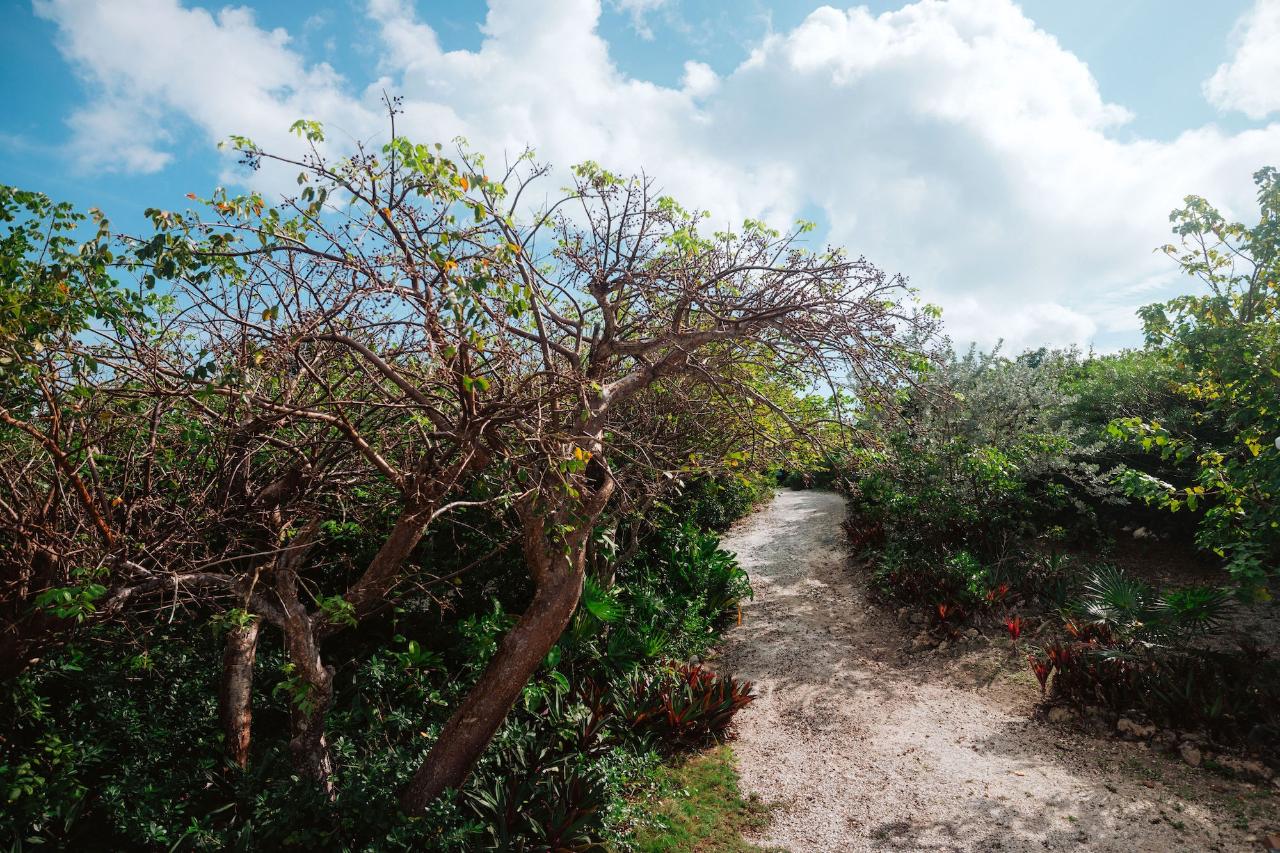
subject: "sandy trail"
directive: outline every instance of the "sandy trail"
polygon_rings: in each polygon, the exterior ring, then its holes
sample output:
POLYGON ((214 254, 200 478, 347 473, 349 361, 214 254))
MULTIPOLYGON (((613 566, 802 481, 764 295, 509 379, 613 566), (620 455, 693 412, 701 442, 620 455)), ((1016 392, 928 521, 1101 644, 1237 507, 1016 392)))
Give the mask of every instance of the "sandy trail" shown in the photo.
MULTIPOLYGON (((730 632, 719 667, 756 682, 759 698, 739 716, 737 751, 744 790, 776 805, 770 825, 757 842, 796 851, 932 850, 961 851, 1075 849, 1110 851, 1259 850, 1222 810, 1224 798, 1201 789, 1247 798, 1249 786, 1229 785, 1136 745, 1089 737, 1027 718, 1038 689, 1017 681, 994 688, 958 684, 942 655, 906 656, 901 649, 906 638, 892 618, 866 601, 859 572, 850 567, 840 526, 844 510, 842 497, 823 491, 782 491, 772 503, 734 528, 722 542, 751 574, 756 598, 744 608, 743 624, 730 632)), ((1256 788, 1251 795, 1274 810, 1276 797, 1256 788)), ((1008 655, 997 643, 986 650, 988 655, 1008 655)))

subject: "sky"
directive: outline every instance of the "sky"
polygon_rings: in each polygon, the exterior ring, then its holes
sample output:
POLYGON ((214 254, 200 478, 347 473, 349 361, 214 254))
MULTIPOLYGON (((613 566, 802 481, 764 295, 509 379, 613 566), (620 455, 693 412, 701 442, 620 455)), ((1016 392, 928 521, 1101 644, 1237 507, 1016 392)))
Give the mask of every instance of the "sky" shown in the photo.
MULTIPOLYGON (((783 228, 801 217, 819 223, 815 248, 828 240, 908 278, 923 299, 940 305, 955 342, 1022 347, 1077 345, 1107 351, 1141 342, 1136 307, 1195 289, 1156 248, 1170 241, 1168 214, 1188 194, 1203 195, 1237 220, 1257 217, 1252 172, 1280 162, 1280 0, 924 0, 835 7, 797 0, 313 0, 226 5, 198 0, 5 0, 0 31, 0 75, 7 107, 0 119, 0 181, 104 210, 119 230, 144 231, 144 208, 183 208, 188 191, 206 195, 215 185, 288 193, 293 175, 243 172, 215 143, 237 132, 274 151, 297 149, 287 127, 300 117, 323 121, 335 154, 358 140, 379 146, 389 134, 381 93, 404 97, 398 130, 421 142, 462 137, 494 161, 530 146, 558 171, 589 158, 619 172, 646 172, 687 206, 709 210, 714 224, 733 226, 750 216, 783 228)), ((565 184, 551 175, 547 193, 565 184)))

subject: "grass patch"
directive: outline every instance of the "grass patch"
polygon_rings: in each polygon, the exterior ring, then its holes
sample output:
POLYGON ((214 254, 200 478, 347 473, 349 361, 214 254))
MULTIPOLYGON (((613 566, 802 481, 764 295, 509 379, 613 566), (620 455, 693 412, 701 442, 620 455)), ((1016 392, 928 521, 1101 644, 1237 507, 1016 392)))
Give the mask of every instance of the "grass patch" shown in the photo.
POLYGON ((689 851, 700 853, 758 853, 764 849, 743 840, 743 832, 761 830, 767 823, 769 808, 755 796, 744 798, 740 790, 735 758, 730 747, 723 745, 712 750, 691 756, 678 766, 664 767, 658 771, 662 796, 652 807, 651 822, 637 829, 633 848, 641 853, 669 853, 689 851))

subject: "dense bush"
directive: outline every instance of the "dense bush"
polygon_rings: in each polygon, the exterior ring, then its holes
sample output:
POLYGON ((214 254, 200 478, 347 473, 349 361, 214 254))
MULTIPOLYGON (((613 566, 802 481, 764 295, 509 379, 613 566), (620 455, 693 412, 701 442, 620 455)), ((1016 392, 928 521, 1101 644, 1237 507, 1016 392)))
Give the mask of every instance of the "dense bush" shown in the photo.
POLYGON ((1097 431, 1072 420, 1074 398, 1065 391, 1066 377, 1079 365, 1073 352, 1032 352, 1015 359, 971 351, 963 357, 951 357, 927 375, 919 387, 906 396, 899 411, 876 413, 867 426, 883 438, 880 446, 854 454, 849 461, 852 476, 851 509, 858 528, 874 528, 889 539, 939 554, 968 549, 985 561, 1001 556, 1010 545, 1053 524, 1088 525, 1097 504, 1114 499, 1115 490, 1095 461, 1101 449, 1097 431))
POLYGON ((952 614, 969 614, 1033 599, 1062 604, 1077 584, 1066 548, 1099 540, 1099 512, 1122 501, 1102 464, 1108 457, 1101 424, 1079 421, 1081 413, 1110 407, 1121 391, 1097 392, 1085 407, 1070 389, 1080 387, 1081 376, 1096 368, 1073 351, 1027 353, 1014 359, 971 351, 962 357, 951 356, 924 376, 919 386, 903 395, 898 409, 868 413, 867 425, 880 441, 849 457, 850 515, 846 527, 856 549, 871 550, 872 587, 886 597, 933 608, 946 604, 952 614))
POLYGON ((755 506, 772 494, 772 482, 766 475, 749 475, 712 477, 700 477, 688 486, 677 498, 670 502, 670 511, 674 516, 684 519, 697 528, 719 531, 727 529, 732 523, 745 515, 755 506))
POLYGON ((832 488, 838 480, 838 473, 833 467, 824 466, 815 469, 793 470, 782 472, 781 483, 790 489, 832 488))
POLYGON ((1197 408, 1191 421, 1166 421, 1150 409, 1114 420, 1111 433, 1150 454, 1149 460, 1132 463, 1121 478, 1129 493, 1172 512, 1197 514, 1199 545, 1225 558, 1228 572, 1251 593, 1265 596, 1265 584, 1280 563, 1280 388, 1277 378, 1280 347, 1280 171, 1266 167, 1255 174, 1261 219, 1254 227, 1229 222, 1204 199, 1192 196, 1171 217, 1181 244, 1164 247, 1185 272, 1209 290, 1143 308, 1142 319, 1149 347, 1176 370, 1178 395, 1197 408), (1170 463, 1180 466, 1179 477, 1164 476, 1170 463))
POLYGON ((1051 684, 1053 696, 1080 709, 1101 708, 1114 715, 1140 715, 1168 729, 1203 732, 1220 745, 1252 751, 1280 766, 1280 721, 1275 710, 1280 706, 1280 664, 1249 644, 1231 652, 1206 649, 1191 644, 1216 632, 1230 599, 1224 590, 1190 587, 1159 594, 1143 582, 1111 567, 1102 567, 1087 580, 1082 596, 1065 609, 1061 638, 1033 656, 1031 662, 1042 682, 1051 684))
MULTIPOLYGON (((373 650, 347 647, 338 660, 329 731, 337 768, 333 801, 292 772, 287 751, 290 681, 280 645, 266 639, 258 651, 253 751, 247 773, 226 761, 218 730, 215 685, 220 671, 222 621, 203 626, 187 618, 143 635, 105 629, 47 659, 19 678, 3 696, 0 785, 7 802, 0 833, 6 844, 93 848, 439 850, 476 849, 585 849, 607 836, 624 845, 630 784, 663 752, 722 729, 748 698, 744 685, 670 662, 706 652, 740 598, 751 594, 745 574, 712 534, 687 523, 656 530, 608 589, 589 579, 578 614, 457 798, 439 801, 425 818, 403 818, 395 798, 459 695, 475 679, 513 619, 500 598, 453 595, 449 613, 430 598, 410 597, 388 618, 364 627, 377 638, 373 650), (633 716, 648 701, 671 711, 671 725, 638 724, 633 716)), ((330 552, 337 562, 367 546, 358 528, 340 524, 331 531, 330 552)), ((750 509, 727 487, 699 497, 709 513, 717 496, 730 502, 713 512, 731 518, 750 509)), ((449 547, 473 537, 478 518, 423 548, 449 547)), ((511 607, 520 606, 508 583, 498 583, 511 607)), ((484 569, 501 580, 501 563, 484 569)))

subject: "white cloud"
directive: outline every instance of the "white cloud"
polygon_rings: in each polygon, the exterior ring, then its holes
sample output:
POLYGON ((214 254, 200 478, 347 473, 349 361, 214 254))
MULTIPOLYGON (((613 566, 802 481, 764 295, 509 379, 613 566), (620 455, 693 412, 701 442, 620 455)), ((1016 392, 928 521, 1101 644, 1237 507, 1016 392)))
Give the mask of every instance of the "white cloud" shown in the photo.
POLYGON ((72 153, 80 170, 120 171, 143 174, 158 172, 172 161, 172 155, 160 149, 161 144, 170 141, 171 137, 160 122, 158 116, 141 105, 121 98, 108 98, 73 113, 68 121, 73 134, 72 153))
POLYGON ((718 88, 719 80, 718 76, 711 67, 704 63, 693 61, 686 61, 684 65, 684 73, 682 79, 682 87, 684 91, 695 97, 702 97, 710 94, 718 88))
MULTIPOLYGON (((368 14, 380 31, 383 77, 358 91, 323 64, 307 64, 283 31, 263 31, 243 9, 222 10, 216 17, 163 0, 127 5, 41 0, 40 11, 59 23, 62 49, 104 93, 106 107, 136 116, 141 103, 152 120, 115 122, 80 134, 78 144, 94 142, 122 167, 145 171, 163 165, 164 126, 175 119, 191 123, 213 139, 242 131, 265 143, 279 144, 293 118, 315 117, 352 138, 381 138, 386 126, 377 102, 382 88, 405 96, 401 129, 418 139, 447 140, 461 134, 493 159, 531 145, 558 168, 590 158, 617 170, 646 170, 687 203, 712 210, 718 225, 752 215, 783 223, 820 209, 832 239, 913 280, 927 299, 942 304, 956 341, 1005 339, 1010 347, 1088 341, 1097 334, 1127 333, 1137 342, 1132 307, 1169 295, 1176 286, 1170 263, 1150 250, 1169 239, 1167 213, 1188 193, 1201 193, 1241 217, 1254 206, 1249 174, 1280 153, 1280 123, 1232 135, 1210 126, 1190 130, 1170 142, 1119 138, 1130 112, 1106 101, 1085 64, 1028 20, 1012 0, 924 0, 878 17, 865 9, 818 8, 793 30, 764 36, 738 68, 721 76, 700 63, 687 62, 679 89, 628 77, 615 66, 597 29, 600 0, 563 0, 555 4, 491 0, 478 51, 446 51, 405 0, 369 0, 368 14)), ((101 106, 74 119, 85 125, 101 106)))
POLYGON ((1233 33, 1234 52, 1229 62, 1222 64, 1204 84, 1204 93, 1211 103, 1223 110, 1237 110, 1254 119, 1263 119, 1270 113, 1280 110, 1280 0, 1257 0, 1256 5, 1237 24, 1233 33))
POLYGON ((251 9, 230 6, 213 15, 201 8, 183 9, 175 0, 139 0, 127 3, 107 3, 90 0, 36 0, 35 12, 59 24, 58 47, 90 83, 95 93, 90 104, 71 115, 72 147, 84 168, 115 168, 141 172, 156 171, 170 160, 157 146, 171 137, 167 127, 176 122, 189 122, 220 140, 230 133, 242 133, 264 144, 285 140, 292 117, 319 114, 341 129, 347 121, 363 129, 363 110, 342 93, 343 82, 327 63, 309 65, 291 48, 289 34, 281 29, 266 31, 256 25, 251 9))
POLYGON ((949 332, 961 348, 967 341, 974 341, 985 349, 1003 342, 1005 352, 1015 353, 1027 348, 1048 347, 1064 347, 1093 339, 1100 325, 1092 318, 1055 302, 1043 302, 1011 306, 1006 310, 998 311, 999 321, 992 323, 992 306, 973 297, 962 297, 951 300, 945 316, 949 332), (970 334, 960 337, 953 332, 958 329, 971 330, 970 334))
POLYGON ((620 11, 626 13, 630 16, 633 30, 643 39, 651 41, 654 37, 654 33, 648 23, 648 15, 669 5, 670 0, 611 0, 611 5, 620 11))

